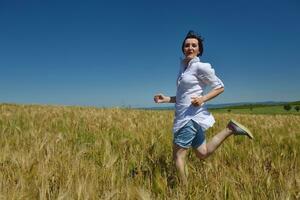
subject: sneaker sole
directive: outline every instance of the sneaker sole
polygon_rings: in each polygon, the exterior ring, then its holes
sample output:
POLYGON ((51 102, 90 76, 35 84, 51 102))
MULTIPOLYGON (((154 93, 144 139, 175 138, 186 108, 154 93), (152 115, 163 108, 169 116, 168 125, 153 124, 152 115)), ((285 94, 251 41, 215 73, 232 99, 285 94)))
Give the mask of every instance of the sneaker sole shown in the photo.
POLYGON ((241 124, 235 121, 236 120, 231 120, 232 124, 233 123, 242 129, 246 132, 248 137, 251 139, 253 139, 254 138, 250 130, 241 124))

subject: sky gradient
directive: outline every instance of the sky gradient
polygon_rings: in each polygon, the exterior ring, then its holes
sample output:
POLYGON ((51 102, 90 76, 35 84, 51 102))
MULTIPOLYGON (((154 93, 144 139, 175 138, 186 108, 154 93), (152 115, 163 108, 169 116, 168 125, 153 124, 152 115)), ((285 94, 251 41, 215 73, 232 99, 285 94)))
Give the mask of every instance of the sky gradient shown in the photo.
POLYGON ((204 54, 200 59, 204 62, 209 62, 225 85, 225 92, 209 103, 225 103, 263 101, 293 101, 300 100, 300 68, 299 64, 300 50, 300 0, 273 0, 241 0, 217 1, 201 0, 185 2, 181 1, 67 1, 16 0, 0 1, 0 103, 51 104, 66 105, 154 107, 153 95, 159 92, 169 95, 176 95, 176 77, 179 67, 179 61, 182 56, 181 43, 188 30, 194 30, 204 37, 204 54))

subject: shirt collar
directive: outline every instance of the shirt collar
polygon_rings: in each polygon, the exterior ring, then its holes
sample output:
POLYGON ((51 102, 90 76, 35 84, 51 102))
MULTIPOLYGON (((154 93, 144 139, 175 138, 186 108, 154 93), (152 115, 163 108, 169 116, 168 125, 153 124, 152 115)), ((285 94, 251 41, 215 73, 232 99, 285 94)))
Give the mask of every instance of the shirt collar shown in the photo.
POLYGON ((181 59, 181 64, 182 68, 184 68, 189 67, 192 63, 199 62, 200 62, 200 58, 196 56, 197 57, 195 57, 189 61, 188 65, 186 66, 183 61, 185 60, 182 58, 181 59))

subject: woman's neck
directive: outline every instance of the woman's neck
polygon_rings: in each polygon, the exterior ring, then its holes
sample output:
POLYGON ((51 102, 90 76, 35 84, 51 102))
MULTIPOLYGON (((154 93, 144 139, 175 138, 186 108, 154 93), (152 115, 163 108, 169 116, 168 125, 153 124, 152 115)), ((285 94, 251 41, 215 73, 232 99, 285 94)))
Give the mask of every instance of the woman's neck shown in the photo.
POLYGON ((186 57, 183 59, 183 63, 186 67, 188 65, 190 61, 194 59, 195 57, 192 58, 186 57))

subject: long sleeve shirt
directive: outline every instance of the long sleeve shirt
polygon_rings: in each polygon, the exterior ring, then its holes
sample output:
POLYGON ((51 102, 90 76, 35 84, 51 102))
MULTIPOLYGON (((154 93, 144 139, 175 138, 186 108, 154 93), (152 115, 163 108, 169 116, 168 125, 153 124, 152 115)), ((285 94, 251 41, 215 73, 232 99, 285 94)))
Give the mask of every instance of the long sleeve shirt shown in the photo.
POLYGON ((206 108, 205 104, 200 106, 195 106, 191 104, 191 97, 203 96, 203 91, 208 85, 213 89, 224 87, 223 83, 215 74, 214 70, 209 63, 202 63, 198 57, 195 57, 189 62, 187 66, 181 62, 179 73, 177 79, 177 87, 175 109, 175 116, 173 128, 174 133, 178 131, 182 127, 190 120, 197 122, 201 126, 204 131, 213 125, 215 121, 213 116, 206 108))

